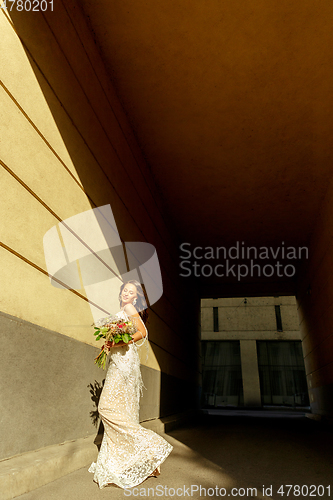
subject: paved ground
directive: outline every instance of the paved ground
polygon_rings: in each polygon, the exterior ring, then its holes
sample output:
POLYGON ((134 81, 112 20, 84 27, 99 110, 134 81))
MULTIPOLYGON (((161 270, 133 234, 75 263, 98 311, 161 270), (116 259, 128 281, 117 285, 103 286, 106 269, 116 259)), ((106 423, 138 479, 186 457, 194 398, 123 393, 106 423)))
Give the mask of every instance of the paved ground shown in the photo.
POLYGON ((164 436, 175 448, 161 468, 161 475, 157 478, 149 478, 136 489, 126 490, 111 486, 99 491, 86 467, 27 494, 17 497, 20 500, 92 500, 135 498, 205 498, 205 488, 207 498, 257 498, 271 498, 275 500, 290 498, 313 498, 329 500, 333 497, 333 428, 308 419, 301 414, 289 413, 284 414, 267 412, 266 418, 261 411, 257 418, 253 412, 238 414, 231 413, 227 410, 221 414, 204 415, 199 422, 173 431, 164 436), (277 492, 282 485, 293 485, 288 494, 289 487, 284 486, 284 496, 277 492), (297 486, 307 485, 299 496, 297 486), (267 489, 263 495, 263 489, 272 486, 271 491, 267 489), (241 489, 238 495, 233 488, 241 489))

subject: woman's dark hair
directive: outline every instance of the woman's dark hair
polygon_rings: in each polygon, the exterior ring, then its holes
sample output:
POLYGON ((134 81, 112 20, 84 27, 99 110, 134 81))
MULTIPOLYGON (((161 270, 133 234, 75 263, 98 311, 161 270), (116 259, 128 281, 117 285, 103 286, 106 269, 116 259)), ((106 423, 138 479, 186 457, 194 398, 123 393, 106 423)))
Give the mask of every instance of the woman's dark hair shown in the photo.
POLYGON ((137 291, 137 296, 136 303, 134 306, 138 312, 144 324, 146 324, 148 319, 148 308, 146 300, 144 291, 140 283, 136 280, 131 280, 126 282, 121 285, 119 294, 119 298, 120 306, 122 301, 121 296, 123 290, 126 284, 132 284, 136 287, 137 291))

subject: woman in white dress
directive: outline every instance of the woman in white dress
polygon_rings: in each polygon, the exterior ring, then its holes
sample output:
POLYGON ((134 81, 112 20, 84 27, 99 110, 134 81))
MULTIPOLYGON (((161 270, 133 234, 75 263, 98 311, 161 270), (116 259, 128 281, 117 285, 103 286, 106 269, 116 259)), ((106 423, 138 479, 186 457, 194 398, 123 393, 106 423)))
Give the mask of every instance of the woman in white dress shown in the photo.
POLYGON ((160 466, 171 452, 173 448, 166 440, 154 432, 143 427, 139 423, 139 401, 143 385, 140 368, 140 362, 137 350, 138 346, 137 341, 141 340, 141 345, 148 341, 148 332, 145 326, 148 314, 147 307, 142 288, 139 282, 133 280, 121 285, 119 297, 121 309, 117 316, 126 320, 131 319, 136 323, 137 330, 129 344, 109 342, 107 344, 111 354, 111 358, 98 408, 99 413, 104 425, 104 434, 97 462, 92 464, 89 471, 94 473, 94 480, 102 488, 109 484, 115 484, 124 489, 136 486, 144 481, 147 477, 160 475, 160 466))

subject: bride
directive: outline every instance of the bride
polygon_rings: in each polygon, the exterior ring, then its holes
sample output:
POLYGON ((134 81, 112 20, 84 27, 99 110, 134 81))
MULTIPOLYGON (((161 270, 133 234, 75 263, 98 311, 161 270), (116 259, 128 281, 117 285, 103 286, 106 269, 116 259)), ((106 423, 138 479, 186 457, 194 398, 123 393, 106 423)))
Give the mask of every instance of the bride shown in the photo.
POLYGON ((111 359, 102 393, 99 402, 98 411, 104 425, 104 434, 97 460, 90 467, 88 471, 94 473, 94 480, 102 488, 109 484, 115 484, 124 489, 136 486, 144 481, 147 477, 159 475, 161 465, 171 452, 173 448, 166 440, 154 432, 143 427, 139 423, 139 401, 143 385, 140 368, 140 362, 137 350, 138 346, 137 341, 142 340, 141 345, 148 341, 148 332, 145 326, 148 314, 147 306, 142 288, 139 282, 132 280, 121 285, 119 297, 121 310, 117 313, 117 317, 135 322, 137 330, 129 344, 107 342, 107 348, 111 353, 111 359))

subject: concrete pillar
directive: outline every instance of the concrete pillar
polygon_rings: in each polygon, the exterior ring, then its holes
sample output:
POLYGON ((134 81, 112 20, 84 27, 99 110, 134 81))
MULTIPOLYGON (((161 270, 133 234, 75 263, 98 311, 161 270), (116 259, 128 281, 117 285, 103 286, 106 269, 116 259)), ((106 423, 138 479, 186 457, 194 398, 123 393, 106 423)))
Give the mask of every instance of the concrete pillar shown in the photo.
POLYGON ((240 340, 241 363, 243 384, 244 406, 261 406, 261 401, 260 386, 257 355, 256 342, 255 340, 240 340))
POLYGON ((303 258, 303 264, 298 273, 297 288, 297 299, 304 360, 307 377, 312 416, 317 415, 329 422, 333 422, 333 338, 332 334, 333 328, 333 281, 332 277, 333 265, 333 182, 331 179, 317 220, 315 229, 308 245, 308 258, 303 258))

